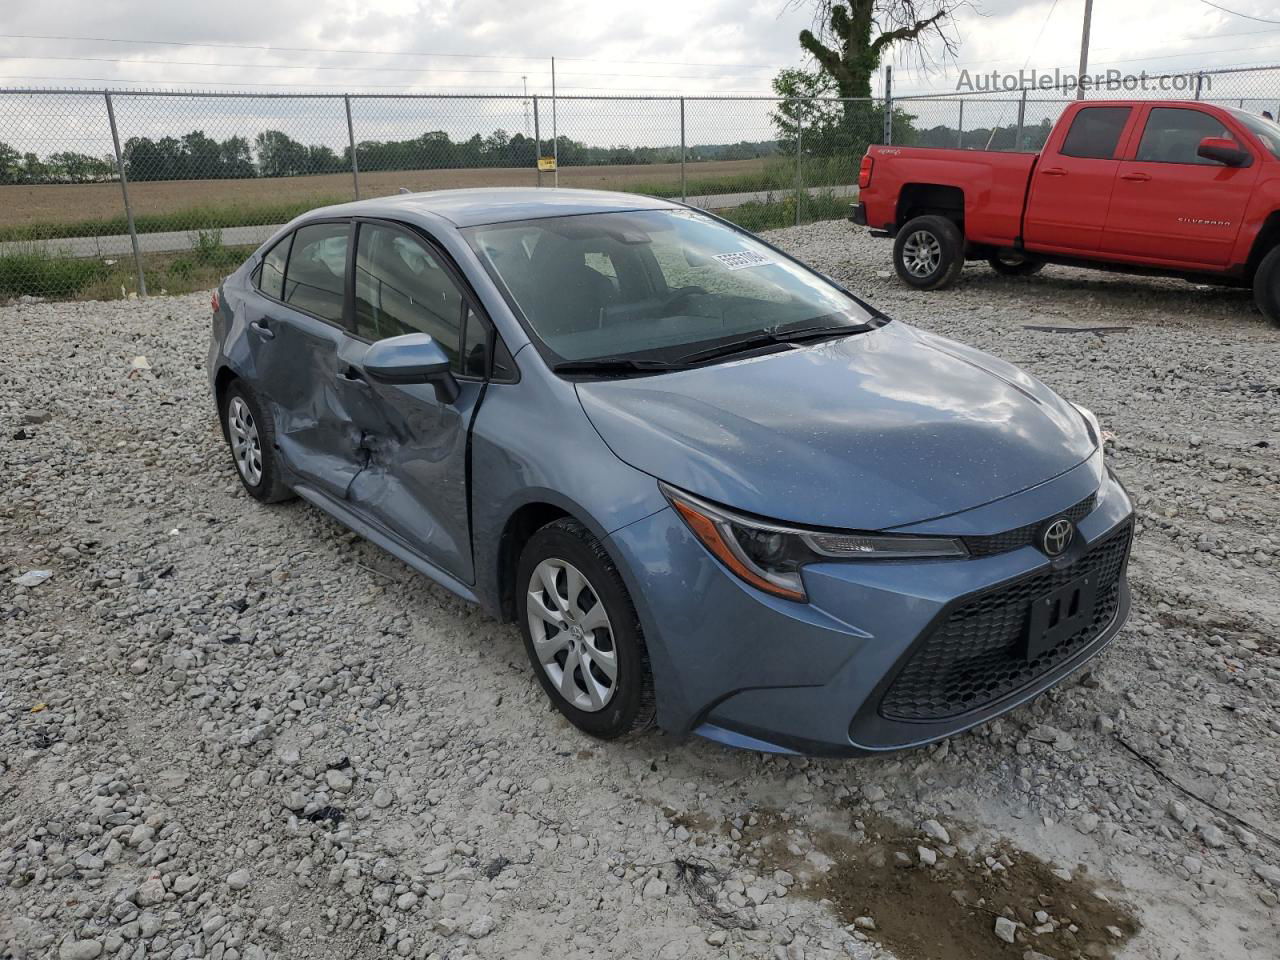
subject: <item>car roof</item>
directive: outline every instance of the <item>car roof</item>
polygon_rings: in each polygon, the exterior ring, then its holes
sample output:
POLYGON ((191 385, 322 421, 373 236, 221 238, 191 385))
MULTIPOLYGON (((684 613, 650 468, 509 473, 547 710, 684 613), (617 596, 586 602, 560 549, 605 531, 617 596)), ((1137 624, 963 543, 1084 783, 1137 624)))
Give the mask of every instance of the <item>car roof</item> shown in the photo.
POLYGON ((426 214, 444 218, 459 227, 542 218, 608 212, 678 208, 678 203, 642 195, 607 191, 559 188, 494 187, 455 189, 403 194, 352 202, 324 209, 327 215, 402 217, 426 214))

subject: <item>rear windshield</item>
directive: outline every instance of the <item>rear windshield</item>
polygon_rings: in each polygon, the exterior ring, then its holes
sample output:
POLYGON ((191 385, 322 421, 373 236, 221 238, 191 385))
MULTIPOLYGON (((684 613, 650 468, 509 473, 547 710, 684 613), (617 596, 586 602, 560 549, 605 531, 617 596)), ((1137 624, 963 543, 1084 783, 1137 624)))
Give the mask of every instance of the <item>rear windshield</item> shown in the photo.
POLYGON ((580 215, 486 225, 464 231, 477 254, 520 311, 552 361, 624 357, 630 359, 669 359, 700 347, 755 334, 822 324, 862 327, 876 315, 827 280, 741 232, 693 210, 673 209, 580 215))

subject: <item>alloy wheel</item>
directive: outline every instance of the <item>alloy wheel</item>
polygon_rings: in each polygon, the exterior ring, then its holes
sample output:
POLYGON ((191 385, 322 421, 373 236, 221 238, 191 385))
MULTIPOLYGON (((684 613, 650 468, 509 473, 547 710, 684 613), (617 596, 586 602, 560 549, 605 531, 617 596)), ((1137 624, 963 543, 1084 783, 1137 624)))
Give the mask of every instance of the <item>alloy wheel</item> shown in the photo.
POLYGON ((262 454, 260 438, 256 422, 248 406, 240 396, 233 396, 230 401, 227 410, 227 423, 233 456, 240 474, 246 483, 255 487, 262 482, 262 454))
POLYGON ((561 697, 579 711, 596 712, 603 709, 616 694, 618 681, 618 660, 612 624, 599 595, 582 573, 569 562, 549 557, 539 563, 531 575, 527 593, 527 614, 533 645, 538 661, 561 697))
POLYGON ((903 265, 910 274, 918 278, 930 277, 938 268, 941 258, 941 245, 937 237, 925 230, 917 230, 908 237, 902 248, 903 265))

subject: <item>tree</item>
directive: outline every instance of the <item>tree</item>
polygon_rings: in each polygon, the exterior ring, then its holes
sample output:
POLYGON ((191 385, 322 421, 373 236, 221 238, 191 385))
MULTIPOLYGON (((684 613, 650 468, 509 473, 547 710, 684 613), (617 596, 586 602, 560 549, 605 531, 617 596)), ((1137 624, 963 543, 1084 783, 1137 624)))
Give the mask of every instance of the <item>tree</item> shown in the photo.
POLYGON ((262 177, 282 177, 302 174, 307 172, 308 151, 306 146, 280 131, 268 130, 256 135, 254 142, 257 153, 260 173, 262 177))
POLYGON ((819 0, 814 20, 821 36, 807 29, 799 34, 800 44, 817 62, 834 83, 839 95, 844 98, 870 98, 871 82, 886 53, 895 46, 912 43, 921 59, 927 60, 929 55, 921 40, 922 36, 935 36, 942 41, 944 56, 954 54, 957 40, 947 31, 955 12, 966 0, 849 0, 848 4, 819 0))
POLYGON ((783 100, 770 116, 778 133, 778 148, 785 154, 795 154, 797 146, 797 132, 801 131, 800 140, 807 153, 829 154, 828 142, 838 128, 840 116, 839 106, 829 100, 815 99, 833 96, 836 84, 826 72, 795 69, 782 69, 772 80, 773 91, 783 100))
POLYGON ((0 183, 10 184, 19 182, 22 178, 21 155, 6 143, 0 141, 0 183))

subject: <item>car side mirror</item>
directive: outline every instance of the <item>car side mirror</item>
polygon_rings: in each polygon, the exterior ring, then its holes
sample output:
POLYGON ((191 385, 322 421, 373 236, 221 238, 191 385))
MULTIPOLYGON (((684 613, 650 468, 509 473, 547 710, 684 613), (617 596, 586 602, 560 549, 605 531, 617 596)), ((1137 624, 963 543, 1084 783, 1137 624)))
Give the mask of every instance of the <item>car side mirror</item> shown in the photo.
POLYGON ((1234 141, 1228 138, 1206 137, 1200 141, 1197 151, 1197 156, 1218 162, 1230 167, 1241 167, 1250 166, 1252 159, 1252 155, 1243 149, 1234 141))
POLYGON ((427 383, 433 385, 437 400, 442 403, 453 403, 461 391, 452 371, 450 359, 441 347, 431 336, 421 333, 411 333, 378 341, 368 348, 361 363, 364 372, 372 379, 388 384, 408 384, 427 383))

